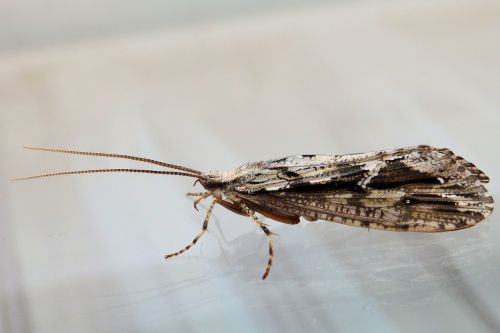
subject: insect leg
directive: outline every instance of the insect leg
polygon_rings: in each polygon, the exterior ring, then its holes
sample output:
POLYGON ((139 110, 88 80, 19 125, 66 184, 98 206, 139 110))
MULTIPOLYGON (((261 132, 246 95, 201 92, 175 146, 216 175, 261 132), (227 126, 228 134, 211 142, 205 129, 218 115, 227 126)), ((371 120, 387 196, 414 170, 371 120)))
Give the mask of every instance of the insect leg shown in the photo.
POLYGON ((250 217, 265 234, 267 238, 268 242, 269 250, 268 262, 264 273, 262 277, 262 279, 266 279, 269 273, 272 266, 273 255, 272 236, 272 232, 270 232, 266 225, 257 217, 254 211, 253 211, 244 204, 240 202, 240 206, 243 211, 250 217))
POLYGON ((208 209, 206 216, 204 220, 204 223, 201 230, 196 236, 191 243, 179 251, 171 254, 165 255, 165 259, 167 259, 171 257, 179 255, 190 249, 193 245, 194 246, 204 233, 207 231, 208 223, 212 213, 212 211, 217 201, 214 199, 208 209))
POLYGON ((206 193, 208 192, 189 192, 185 194, 187 195, 185 196, 196 196, 194 197, 198 196, 196 197, 202 196, 206 193))
POLYGON ((195 196, 200 197, 194 201, 193 204, 194 208, 198 211, 197 205, 203 200, 210 196, 213 193, 209 191, 205 192, 193 193, 188 193, 185 195, 190 196, 195 196))

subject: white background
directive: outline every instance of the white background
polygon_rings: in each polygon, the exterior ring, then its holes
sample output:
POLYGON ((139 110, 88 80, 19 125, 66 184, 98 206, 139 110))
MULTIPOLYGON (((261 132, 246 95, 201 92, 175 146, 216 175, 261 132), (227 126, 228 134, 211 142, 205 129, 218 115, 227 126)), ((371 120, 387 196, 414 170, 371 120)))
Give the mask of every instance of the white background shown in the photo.
MULTIPOLYGON (((500 47, 500 5, 495 1, 469 1, 363 1, 280 7, 246 12, 244 6, 231 11, 218 2, 223 18, 202 7, 203 20, 188 10, 178 15, 179 24, 161 25, 161 12, 151 9, 152 27, 148 26, 146 9, 138 13, 138 22, 127 20, 134 11, 129 7, 106 20, 103 12, 72 8, 65 17, 62 3, 48 1, 42 17, 28 12, 29 4, 3 3, 0 63, 0 298, 0 332, 302 332, 491 332, 500 330, 500 222, 496 214, 472 229, 440 234, 395 233, 349 227, 326 222, 308 223, 292 226, 270 221, 270 228, 275 234, 275 264, 267 281, 259 280, 267 260, 266 239, 250 220, 216 207, 209 231, 196 246, 182 256, 165 261, 162 256, 186 245, 200 229, 205 211, 195 212, 185 193, 193 190, 191 179, 149 175, 87 175, 14 183, 7 179, 49 171, 106 167, 143 167, 133 162, 23 151, 22 144, 134 154, 205 170, 233 168, 241 163, 301 153, 341 154, 425 144, 449 148, 476 164, 492 178, 488 188, 499 199, 500 47)), ((164 16, 177 17, 163 7, 164 16)))

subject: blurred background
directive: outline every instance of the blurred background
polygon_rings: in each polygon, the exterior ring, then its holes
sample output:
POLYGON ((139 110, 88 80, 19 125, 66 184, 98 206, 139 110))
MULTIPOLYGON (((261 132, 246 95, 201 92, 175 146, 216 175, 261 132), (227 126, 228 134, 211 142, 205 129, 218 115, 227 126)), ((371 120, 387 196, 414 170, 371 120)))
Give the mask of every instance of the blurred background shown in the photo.
POLYGON ((496 213, 475 228, 444 234, 390 233, 319 222, 291 226, 269 221, 271 231, 275 232, 275 263, 267 281, 259 280, 267 260, 266 239, 250 220, 216 207, 209 231, 189 252, 165 262, 163 256, 188 244, 201 227, 206 206, 196 213, 185 193, 193 190, 191 179, 162 176, 113 174, 64 177, 18 183, 8 182, 10 178, 50 171, 108 167, 138 167, 142 165, 126 161, 23 151, 22 144, 139 155, 204 170, 229 169, 243 163, 302 153, 342 154, 424 144, 449 148, 476 164, 492 178, 488 188, 499 201, 500 49, 500 2, 483 0, 229 1, 4 1, 0 2, 0 304, 0 332, 362 332, 500 332, 500 221, 496 213))

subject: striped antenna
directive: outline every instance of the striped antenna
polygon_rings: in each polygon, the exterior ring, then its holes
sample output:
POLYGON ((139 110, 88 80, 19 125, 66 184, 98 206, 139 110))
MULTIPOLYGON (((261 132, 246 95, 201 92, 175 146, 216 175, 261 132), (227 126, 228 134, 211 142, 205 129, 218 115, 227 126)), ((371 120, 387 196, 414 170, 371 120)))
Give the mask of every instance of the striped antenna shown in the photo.
POLYGON ((190 173, 199 175, 203 173, 197 170, 177 165, 154 160, 146 158, 120 154, 115 154, 95 152, 78 151, 74 150, 58 149, 51 148, 35 147, 23 146, 23 148, 31 150, 50 152, 69 154, 80 155, 93 156, 115 158, 128 159, 157 165, 173 169, 184 171, 190 173))
POLYGON ((169 171, 152 170, 136 169, 93 169, 89 170, 85 170, 69 171, 53 173, 50 173, 33 176, 24 177, 20 178, 12 179, 12 181, 17 181, 44 178, 57 176, 70 175, 80 174, 101 173, 121 172, 138 173, 143 173, 154 174, 169 175, 182 176, 205 179, 200 175, 185 172, 169 171))

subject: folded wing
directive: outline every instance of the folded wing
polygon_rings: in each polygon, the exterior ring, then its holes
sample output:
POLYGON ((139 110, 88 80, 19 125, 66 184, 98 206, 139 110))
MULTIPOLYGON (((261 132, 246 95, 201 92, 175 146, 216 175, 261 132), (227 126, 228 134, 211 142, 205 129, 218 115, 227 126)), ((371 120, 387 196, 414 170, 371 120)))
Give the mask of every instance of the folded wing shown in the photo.
POLYGON ((434 148, 427 146, 419 146, 392 151, 364 154, 333 156, 329 160, 324 156, 315 163, 294 164, 291 160, 279 162, 272 167, 266 169, 251 182, 239 189, 238 195, 242 200, 263 210, 267 209, 277 214, 302 217, 310 221, 323 220, 361 227, 398 231, 408 231, 431 232, 456 230, 472 226, 489 216, 493 210, 493 199, 483 185, 489 181, 488 177, 471 163, 453 154, 450 150, 434 148))
POLYGON ((448 231, 471 227, 491 214, 493 210, 493 199, 482 185, 466 188, 459 186, 449 186, 421 184, 404 185, 400 190, 380 189, 370 189, 363 193, 344 190, 304 191, 279 191, 256 195, 241 194, 242 200, 264 207, 276 213, 297 216, 301 216, 310 221, 323 220, 354 226, 395 231, 410 231, 429 232, 448 231))
POLYGON ((340 189, 360 186, 364 188, 390 188, 410 183, 430 183, 435 184, 465 182, 480 184, 489 182, 488 177, 471 163, 456 155, 448 149, 425 146, 418 146, 401 149, 348 155, 300 155, 264 162, 259 172, 255 173, 252 177, 237 185, 234 189, 243 193, 268 192, 302 188, 315 187, 319 185, 330 185, 340 189))

